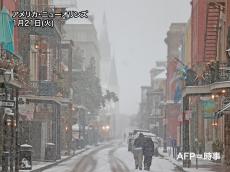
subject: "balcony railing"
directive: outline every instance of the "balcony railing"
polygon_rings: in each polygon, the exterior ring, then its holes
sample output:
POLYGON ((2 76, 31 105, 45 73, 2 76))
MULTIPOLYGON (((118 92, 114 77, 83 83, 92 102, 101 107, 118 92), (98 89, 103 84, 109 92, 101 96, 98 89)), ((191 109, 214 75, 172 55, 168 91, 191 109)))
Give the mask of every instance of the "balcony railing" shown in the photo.
POLYGON ((198 76, 194 71, 189 71, 187 75, 187 79, 185 81, 185 86, 202 86, 207 85, 218 82, 230 81, 230 67, 225 63, 221 63, 215 62, 210 65, 209 68, 204 71, 202 75, 198 76))
POLYGON ((45 81, 31 81, 31 85, 35 91, 35 95, 40 96, 56 96, 58 92, 58 88, 57 83, 56 83, 52 81, 48 81, 44 80, 45 81))
POLYGON ((11 52, 5 49, 0 45, 0 68, 9 69, 13 69, 22 59, 18 56, 11 52))
POLYGON ((54 96, 66 98, 69 97, 69 93, 67 88, 58 81, 59 80, 55 81, 42 80, 38 81, 30 81, 30 88, 32 88, 34 94, 38 96, 54 96))
POLYGON ((14 75, 14 79, 22 83, 20 84, 26 84, 29 77, 29 70, 27 66, 22 62, 22 58, 9 51, 5 49, 0 45, 0 68, 4 70, 9 71, 13 70, 14 75))

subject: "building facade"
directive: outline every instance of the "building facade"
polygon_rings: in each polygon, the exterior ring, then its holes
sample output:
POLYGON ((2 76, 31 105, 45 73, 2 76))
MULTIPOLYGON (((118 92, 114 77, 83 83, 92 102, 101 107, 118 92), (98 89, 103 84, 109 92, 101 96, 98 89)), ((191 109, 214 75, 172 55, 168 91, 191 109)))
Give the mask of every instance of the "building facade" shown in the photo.
POLYGON ((186 24, 184 23, 172 23, 167 34, 167 38, 166 36, 165 42, 167 46, 168 53, 167 54, 167 69, 166 90, 166 101, 165 106, 166 122, 165 120, 166 126, 166 138, 170 139, 169 140, 169 141, 174 140, 178 140, 178 134, 179 136, 178 130, 179 124, 178 117, 180 114, 180 103, 175 100, 177 96, 177 79, 176 75, 177 75, 178 60, 180 57, 180 52, 179 48, 184 35, 186 24))
MULTIPOLYGON (((103 16, 102 25, 103 26, 99 37, 99 44, 101 56, 100 65, 100 75, 102 90, 103 94, 106 94, 107 89, 111 92, 114 92, 119 98, 119 86, 117 72, 116 60, 111 51, 111 45, 109 40, 108 25, 105 13, 103 16)), ((119 129, 119 125, 117 122, 118 117, 119 113, 119 102, 107 101, 105 106, 102 111, 102 114, 101 119, 105 115, 108 120, 103 123, 108 123, 111 127, 111 136, 116 137, 122 133, 118 132, 116 134, 117 129, 119 129)))

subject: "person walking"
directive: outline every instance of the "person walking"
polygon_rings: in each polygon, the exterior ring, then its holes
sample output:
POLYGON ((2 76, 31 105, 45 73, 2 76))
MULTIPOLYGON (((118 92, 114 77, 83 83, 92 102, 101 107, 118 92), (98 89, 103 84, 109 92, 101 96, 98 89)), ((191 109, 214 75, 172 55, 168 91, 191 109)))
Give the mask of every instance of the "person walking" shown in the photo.
POLYGON ((139 170, 142 170, 143 154, 143 148, 144 140, 144 136, 141 132, 138 137, 134 140, 133 148, 133 152, 135 163, 135 168, 138 169, 139 167, 139 170))
POLYGON ((149 171, 150 171, 150 167, 152 162, 152 157, 154 154, 154 144, 151 138, 147 137, 149 138, 145 138, 144 144, 143 147, 144 163, 144 170, 149 171))

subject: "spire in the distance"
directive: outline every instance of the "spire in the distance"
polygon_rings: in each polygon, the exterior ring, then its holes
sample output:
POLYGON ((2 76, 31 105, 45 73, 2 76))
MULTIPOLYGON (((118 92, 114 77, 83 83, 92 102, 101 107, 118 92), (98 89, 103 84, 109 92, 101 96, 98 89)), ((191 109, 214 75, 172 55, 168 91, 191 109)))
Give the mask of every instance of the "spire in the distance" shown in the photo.
POLYGON ((109 60, 111 57, 111 51, 109 39, 107 25, 107 20, 105 12, 104 11, 102 22, 102 29, 100 35, 100 39, 99 37, 100 44, 101 58, 107 60, 109 60))

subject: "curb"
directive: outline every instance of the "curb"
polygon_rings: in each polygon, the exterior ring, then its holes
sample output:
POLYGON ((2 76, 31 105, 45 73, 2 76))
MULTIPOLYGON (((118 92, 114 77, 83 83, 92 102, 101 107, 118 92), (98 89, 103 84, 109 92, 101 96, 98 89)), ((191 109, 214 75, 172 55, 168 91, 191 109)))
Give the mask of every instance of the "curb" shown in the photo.
POLYGON ((61 160, 45 166, 34 170, 29 171, 31 172, 41 172, 45 170, 55 166, 72 158, 90 149, 91 148, 87 148, 83 150, 78 152, 75 154, 61 160))
POLYGON ((159 152, 159 156, 160 156, 166 160, 167 160, 172 163, 172 164, 176 166, 177 169, 183 172, 187 172, 188 171, 184 170, 185 169, 171 160, 167 158, 163 155, 160 153, 159 152))

